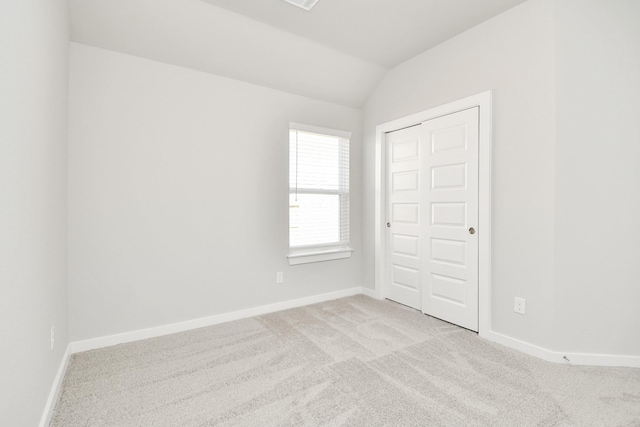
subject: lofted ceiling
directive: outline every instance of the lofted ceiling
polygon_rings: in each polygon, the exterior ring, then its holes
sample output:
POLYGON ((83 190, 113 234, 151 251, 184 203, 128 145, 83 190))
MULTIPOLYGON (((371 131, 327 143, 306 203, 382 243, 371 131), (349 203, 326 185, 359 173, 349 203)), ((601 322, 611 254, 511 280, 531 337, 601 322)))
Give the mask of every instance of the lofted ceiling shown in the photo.
POLYGON ((208 3, 237 13, 317 42, 366 61, 387 68, 393 67, 442 42, 523 2, 525 0, 320 0, 309 13, 280 0, 201 0, 208 3))
POLYGON ((72 41, 168 63, 318 99, 358 108, 364 105, 370 93, 388 69, 526 0, 320 0, 312 10, 307 12, 280 0, 69 0, 72 41))

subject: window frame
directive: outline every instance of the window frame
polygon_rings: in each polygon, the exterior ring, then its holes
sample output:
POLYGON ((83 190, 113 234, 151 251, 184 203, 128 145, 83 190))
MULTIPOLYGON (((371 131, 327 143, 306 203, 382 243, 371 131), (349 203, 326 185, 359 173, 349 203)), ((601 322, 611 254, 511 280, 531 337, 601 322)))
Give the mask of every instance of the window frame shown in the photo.
MULTIPOLYGON (((328 244, 318 244, 295 246, 291 247, 291 241, 290 230, 288 233, 288 241, 289 253, 287 257, 290 265, 295 265, 316 262, 349 258, 353 250, 350 246, 350 209, 347 208, 346 218, 347 224, 346 228, 347 232, 347 237, 345 240, 342 233, 345 216, 342 210, 346 199, 347 207, 350 202, 350 178, 346 189, 332 190, 292 188, 289 168, 288 180, 289 182, 289 201, 293 190, 300 194, 319 194, 336 195, 340 196, 340 227, 341 231, 340 242, 328 244)), ((290 121, 288 136, 293 131, 312 133, 345 139, 349 147, 346 155, 350 173, 350 152, 351 132, 291 122, 290 121)), ((288 216, 289 231, 291 224, 291 210, 289 207, 288 216)), ((291 142, 289 139, 289 158, 291 158, 291 142)), ((342 157, 339 161, 344 160, 342 157)))

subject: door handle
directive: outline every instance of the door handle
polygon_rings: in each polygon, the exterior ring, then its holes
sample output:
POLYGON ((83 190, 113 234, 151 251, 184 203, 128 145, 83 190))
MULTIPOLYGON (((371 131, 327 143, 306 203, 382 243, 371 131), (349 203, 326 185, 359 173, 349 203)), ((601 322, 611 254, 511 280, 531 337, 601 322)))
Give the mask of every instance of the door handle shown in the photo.
POLYGON ((471 227, 470 227, 468 231, 469 231, 469 233, 473 235, 473 233, 474 235, 476 231, 475 228, 471 227))
POLYGON ((391 223, 389 222, 386 223, 387 228, 390 228, 391 227, 391 223))

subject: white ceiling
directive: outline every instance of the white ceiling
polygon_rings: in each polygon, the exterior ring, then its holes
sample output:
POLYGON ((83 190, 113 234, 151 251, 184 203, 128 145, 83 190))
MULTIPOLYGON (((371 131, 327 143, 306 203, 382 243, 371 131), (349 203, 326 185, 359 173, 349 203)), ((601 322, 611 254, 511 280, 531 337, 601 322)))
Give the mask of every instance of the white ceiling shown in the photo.
POLYGON ((503 12, 526 0, 320 0, 312 10, 308 12, 280 0, 201 0, 208 3, 240 14, 317 42, 369 62, 388 68, 395 66, 440 43, 503 12))
POLYGON ((524 1, 520 0, 321 0, 309 13, 280 0, 69 0, 72 41, 190 68, 322 100, 358 108, 364 104, 386 70, 524 1))

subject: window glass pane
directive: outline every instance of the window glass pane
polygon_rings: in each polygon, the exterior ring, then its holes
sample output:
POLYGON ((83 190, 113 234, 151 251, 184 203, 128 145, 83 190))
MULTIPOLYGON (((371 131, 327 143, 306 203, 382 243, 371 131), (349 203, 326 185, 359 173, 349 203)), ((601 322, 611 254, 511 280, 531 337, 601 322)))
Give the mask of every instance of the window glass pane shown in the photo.
POLYGON ((290 247, 309 245, 316 245, 340 243, 340 195, 314 194, 292 194, 290 196, 290 247))
POLYGON ((293 128, 290 131, 289 160, 290 210, 290 247, 323 246, 345 246, 349 244, 349 139, 338 131, 334 135, 328 128, 326 134, 313 131, 304 131, 293 128))
POLYGON ((290 188, 307 189, 323 189, 336 191, 340 189, 341 172, 340 151, 340 138, 327 135, 322 135, 292 130, 290 134, 290 188))

